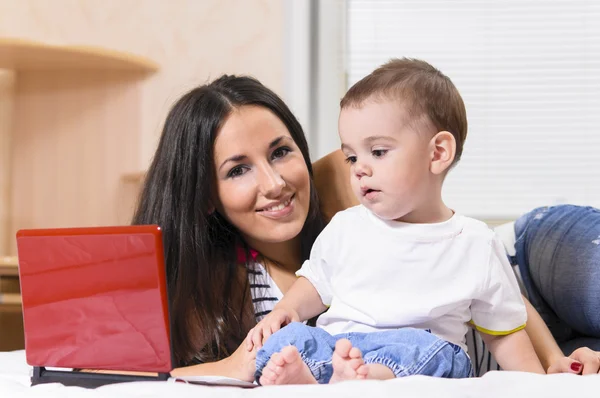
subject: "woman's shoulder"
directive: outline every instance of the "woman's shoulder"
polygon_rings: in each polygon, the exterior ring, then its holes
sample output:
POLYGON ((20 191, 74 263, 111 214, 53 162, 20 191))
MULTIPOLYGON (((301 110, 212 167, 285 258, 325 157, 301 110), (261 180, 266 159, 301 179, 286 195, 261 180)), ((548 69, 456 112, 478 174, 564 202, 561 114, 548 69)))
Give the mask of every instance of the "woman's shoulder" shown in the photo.
POLYGON ((340 150, 336 150, 313 163, 313 170, 315 186, 319 196, 320 206, 323 214, 326 220, 330 220, 339 212, 349 208, 358 204, 359 202, 352 190, 350 183, 350 170, 349 166, 345 161, 345 156, 340 150))

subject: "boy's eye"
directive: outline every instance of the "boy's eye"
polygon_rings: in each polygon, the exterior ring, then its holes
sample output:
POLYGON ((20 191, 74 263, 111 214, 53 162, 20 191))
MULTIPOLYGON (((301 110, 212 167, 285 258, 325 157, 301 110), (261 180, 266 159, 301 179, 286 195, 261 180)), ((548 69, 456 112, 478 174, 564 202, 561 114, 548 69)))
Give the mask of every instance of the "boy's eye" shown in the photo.
POLYGON ((353 164, 355 163, 357 159, 356 156, 349 156, 344 160, 348 163, 353 164))
POLYGON ((291 149, 287 147, 279 147, 281 148, 277 148, 272 154, 272 158, 275 159, 281 158, 288 154, 290 151, 291 153, 291 149))
POLYGON ((246 169, 244 166, 240 165, 231 169, 227 175, 228 178, 241 176, 241 175, 245 174, 246 170, 246 169))
POLYGON ((372 150, 372 155, 377 158, 380 157, 384 156, 387 152, 387 150, 383 149, 378 149, 376 150, 372 150))

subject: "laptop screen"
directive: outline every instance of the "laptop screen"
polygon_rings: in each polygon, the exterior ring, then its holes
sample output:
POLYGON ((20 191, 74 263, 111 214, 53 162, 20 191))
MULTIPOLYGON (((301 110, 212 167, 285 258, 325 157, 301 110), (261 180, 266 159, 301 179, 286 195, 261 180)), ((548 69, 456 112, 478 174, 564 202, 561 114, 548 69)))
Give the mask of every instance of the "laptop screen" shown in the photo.
POLYGON ((161 232, 159 226, 124 226, 116 227, 22 230, 17 233, 17 240, 27 363, 32 366, 156 372, 171 372, 172 366, 166 281, 161 232))

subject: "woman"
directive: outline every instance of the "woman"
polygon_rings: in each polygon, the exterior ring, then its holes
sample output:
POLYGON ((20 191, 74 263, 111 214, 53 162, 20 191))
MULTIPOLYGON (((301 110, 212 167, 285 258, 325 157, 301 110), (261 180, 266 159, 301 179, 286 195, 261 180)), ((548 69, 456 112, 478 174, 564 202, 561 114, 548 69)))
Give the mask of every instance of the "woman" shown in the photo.
POLYGON ((172 335, 175 361, 177 365, 203 364, 176 371, 172 374, 219 374, 248 380, 252 379, 254 354, 237 348, 258 317, 272 306, 295 280, 294 272, 309 253, 312 244, 324 225, 313 183, 307 143, 300 125, 280 98, 252 78, 224 76, 210 84, 192 90, 179 100, 168 115, 156 154, 148 171, 133 224, 155 223, 162 227, 171 309, 172 335))
MULTIPOLYGON (((158 224, 162 227, 171 307, 172 335, 176 365, 173 375, 198 375, 217 374, 253 381, 255 352, 248 352, 241 343, 249 330, 284 294, 295 279, 295 272, 307 257, 314 240, 324 225, 314 184, 306 139, 298 122, 280 98, 257 81, 247 77, 224 76, 209 84, 190 91, 177 102, 168 115, 155 156, 147 174, 140 200, 133 222, 137 224, 158 224)), ((538 333, 532 336, 544 349, 537 353, 542 357, 547 353, 553 364, 557 363, 543 321, 529 323, 538 333)), ((347 200, 336 201, 334 186, 323 184, 329 195, 325 204, 336 206, 349 204, 347 200)), ((335 181, 342 182, 345 169, 339 173, 334 166, 335 181)), ((561 362, 560 371, 569 371, 568 366, 561 362)), ((329 207, 327 214, 340 210, 329 207)), ((342 156, 335 152, 330 159, 342 156)))

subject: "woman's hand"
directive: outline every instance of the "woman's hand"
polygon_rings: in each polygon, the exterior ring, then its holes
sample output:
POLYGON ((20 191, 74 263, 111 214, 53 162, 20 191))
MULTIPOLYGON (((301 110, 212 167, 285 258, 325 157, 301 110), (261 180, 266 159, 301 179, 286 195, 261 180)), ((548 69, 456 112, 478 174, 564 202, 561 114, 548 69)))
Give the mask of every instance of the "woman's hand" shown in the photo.
POLYGON ((300 320, 298 313, 294 310, 281 308, 276 308, 270 313, 253 328, 249 332, 246 339, 246 346, 247 350, 257 349, 261 347, 268 338, 282 327, 292 322, 296 322, 300 320))
POLYGON ((256 349, 248 350, 243 342, 231 356, 225 359, 226 364, 230 369, 231 377, 250 382, 254 382, 256 351, 256 349))
POLYGON ((549 367, 547 372, 548 374, 557 373, 568 373, 588 375, 589 374, 600 374, 600 352, 594 351, 586 347, 583 347, 576 350, 568 357, 563 357, 556 361, 549 367))

